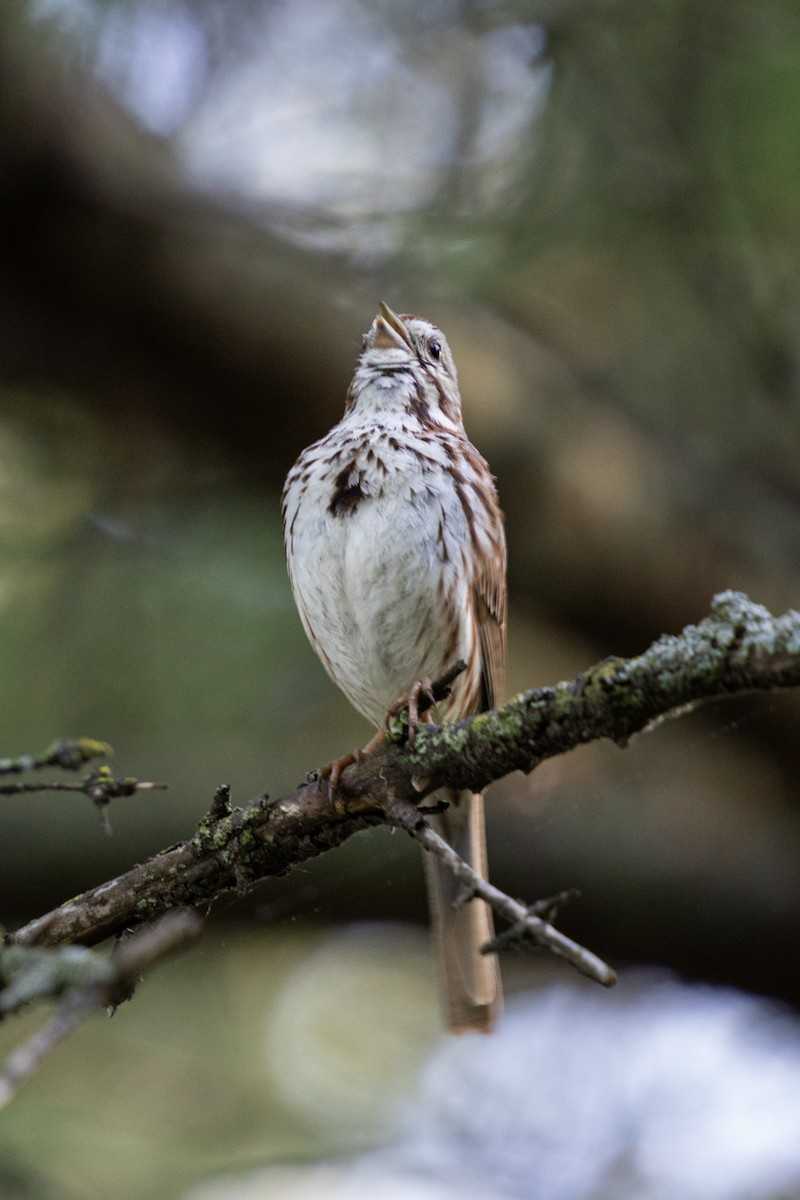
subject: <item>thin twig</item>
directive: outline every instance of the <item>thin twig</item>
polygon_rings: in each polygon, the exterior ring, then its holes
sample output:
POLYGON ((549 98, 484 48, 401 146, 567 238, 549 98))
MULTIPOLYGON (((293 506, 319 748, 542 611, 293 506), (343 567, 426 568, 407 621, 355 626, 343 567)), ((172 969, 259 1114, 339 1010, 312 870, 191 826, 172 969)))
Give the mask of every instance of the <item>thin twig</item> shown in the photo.
POLYGON ((20 1046, 8 1056, 0 1074, 0 1109, 4 1108, 14 1097, 19 1089, 34 1073, 49 1054, 96 1011, 106 1004, 105 995, 103 988, 96 987, 91 989, 70 994, 62 1003, 56 1012, 20 1046))
MULTIPOLYGON (((432 681, 430 689, 436 704, 449 697, 451 686, 455 679, 467 669, 467 663, 463 660, 458 660, 441 675, 432 681)), ((432 702, 425 692, 419 696, 418 709, 420 714, 430 707, 432 702)))
POLYGON ((104 803, 113 798, 132 795, 139 791, 156 790, 165 790, 168 784, 132 779, 115 779, 111 777, 94 774, 79 782, 51 781, 23 782, 0 784, 0 795, 30 794, 48 792, 69 792, 86 794, 97 804, 100 796, 104 803))
MULTIPOLYGON (((403 829, 449 868, 465 885, 471 895, 480 897, 488 903, 493 911, 508 921, 516 932, 516 940, 528 939, 562 957, 583 974, 606 987, 614 986, 617 978, 613 969, 592 952, 573 941, 522 903, 513 899, 485 880, 457 854, 447 842, 432 829, 412 802, 402 799, 395 799, 387 806, 386 815, 389 823, 403 829)), ((484 952, 493 952, 496 947, 492 942, 483 948, 484 952)))
MULTIPOLYGON (((112 831, 108 813, 108 807, 113 799, 130 796, 141 791, 164 790, 169 785, 147 781, 141 781, 132 777, 116 778, 112 775, 109 766, 103 765, 87 776, 79 783, 65 782, 61 780, 55 781, 20 782, 0 784, 0 795, 12 795, 47 792, 75 792, 87 795, 92 801, 98 811, 102 830, 106 835, 110 835, 112 831)), ((57 743, 56 750, 64 744, 57 743)), ((23 760, 13 760, 18 764, 23 760)), ((13 769, 24 769, 18 766, 13 769)))
POLYGON ((412 704, 411 693, 390 709, 387 719, 387 731, 392 741, 414 743, 419 718, 437 704, 450 696, 452 682, 467 669, 467 663, 463 660, 458 660, 441 675, 420 688, 412 704))
MULTIPOLYGON (((122 942, 108 961, 104 977, 97 978, 97 965, 92 963, 90 982, 73 987, 67 992, 55 1013, 8 1057, 0 1073, 0 1108, 4 1108, 53 1050, 97 1011, 107 1006, 115 1006, 128 998, 140 975, 171 953, 193 940, 198 935, 202 922, 198 916, 185 910, 175 910, 122 942)), ((55 959, 60 952, 54 949, 52 954, 55 959)))
POLYGON ((54 767, 69 770, 76 770, 92 759, 100 757, 107 757, 113 753, 112 747, 107 743, 89 737, 81 737, 74 739, 59 739, 54 742, 40 755, 24 755, 13 758, 8 757, 0 758, 0 774, 17 774, 28 771, 54 767))

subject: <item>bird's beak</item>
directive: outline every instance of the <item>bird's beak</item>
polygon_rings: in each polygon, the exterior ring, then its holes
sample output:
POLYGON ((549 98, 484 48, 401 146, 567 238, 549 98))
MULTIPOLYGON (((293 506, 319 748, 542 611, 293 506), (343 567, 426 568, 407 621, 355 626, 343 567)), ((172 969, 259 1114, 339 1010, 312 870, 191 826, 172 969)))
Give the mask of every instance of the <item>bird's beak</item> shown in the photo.
POLYGON ((378 312, 373 323, 373 346, 378 349, 407 349, 412 347, 410 334, 405 324, 399 315, 381 301, 378 312))

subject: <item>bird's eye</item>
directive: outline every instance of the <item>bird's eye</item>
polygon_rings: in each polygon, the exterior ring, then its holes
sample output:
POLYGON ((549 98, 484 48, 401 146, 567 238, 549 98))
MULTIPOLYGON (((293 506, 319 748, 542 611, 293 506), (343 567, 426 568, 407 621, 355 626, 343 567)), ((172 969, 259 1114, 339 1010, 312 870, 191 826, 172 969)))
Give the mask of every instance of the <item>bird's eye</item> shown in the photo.
POLYGON ((429 350, 432 357, 435 361, 439 361, 441 354, 441 345, 438 341, 434 340, 429 344, 429 350))

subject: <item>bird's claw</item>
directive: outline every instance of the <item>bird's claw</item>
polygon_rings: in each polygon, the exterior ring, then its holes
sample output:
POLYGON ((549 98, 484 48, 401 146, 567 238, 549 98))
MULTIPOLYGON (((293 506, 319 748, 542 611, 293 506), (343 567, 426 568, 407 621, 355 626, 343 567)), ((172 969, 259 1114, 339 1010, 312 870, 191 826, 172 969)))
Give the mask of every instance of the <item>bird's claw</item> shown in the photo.
POLYGON ((328 783, 328 792, 338 816, 346 816, 346 809, 339 796, 338 787, 341 773, 347 767, 355 763, 359 763, 373 751, 386 735, 386 731, 381 728, 364 747, 327 763, 317 772, 317 782, 319 787, 325 779, 328 783))
POLYGON ((432 719, 430 713, 427 709, 420 714, 419 707, 419 700, 421 696, 425 697, 431 707, 436 704, 436 698, 433 691, 433 684, 430 677, 425 676, 413 683, 407 693, 391 705, 388 711, 386 722, 387 726, 403 709, 408 708, 408 744, 413 745, 415 741, 417 731, 421 723, 429 723, 432 719))

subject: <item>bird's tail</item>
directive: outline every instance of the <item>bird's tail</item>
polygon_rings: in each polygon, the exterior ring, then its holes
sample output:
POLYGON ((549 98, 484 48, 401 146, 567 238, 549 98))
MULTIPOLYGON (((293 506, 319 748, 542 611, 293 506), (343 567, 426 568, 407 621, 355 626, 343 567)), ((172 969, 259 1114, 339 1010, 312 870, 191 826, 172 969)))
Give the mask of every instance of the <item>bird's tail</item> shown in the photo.
MULTIPOLYGON (((452 1033, 474 1031, 489 1032, 502 1008, 502 990, 496 954, 480 954, 480 948, 495 935, 491 910, 483 900, 472 898, 463 903, 464 885, 431 853, 423 852, 434 948, 441 1001, 446 1021, 452 1033)), ((482 876, 487 877, 486 846, 483 795, 464 791, 444 793, 450 804, 446 812, 429 818, 434 829, 451 844, 454 850, 482 876)), ((435 801, 443 793, 437 793, 428 799, 435 801)))

